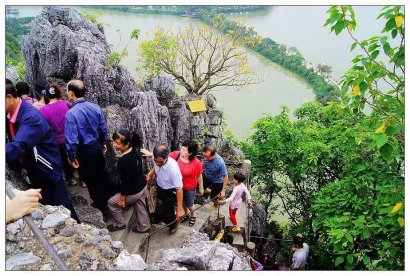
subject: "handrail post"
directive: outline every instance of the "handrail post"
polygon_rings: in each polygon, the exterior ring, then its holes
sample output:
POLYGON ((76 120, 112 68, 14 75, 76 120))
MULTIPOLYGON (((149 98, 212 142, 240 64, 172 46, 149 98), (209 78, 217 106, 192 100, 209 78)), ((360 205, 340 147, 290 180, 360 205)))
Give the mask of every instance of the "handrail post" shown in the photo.
MULTIPOLYGON (((243 173, 245 177, 245 181, 246 185, 249 191, 250 187, 250 175, 251 161, 249 160, 244 160, 242 168, 243 173)), ((249 242, 250 240, 250 212, 248 207, 247 210, 247 234, 246 236, 247 240, 245 241, 249 242)))

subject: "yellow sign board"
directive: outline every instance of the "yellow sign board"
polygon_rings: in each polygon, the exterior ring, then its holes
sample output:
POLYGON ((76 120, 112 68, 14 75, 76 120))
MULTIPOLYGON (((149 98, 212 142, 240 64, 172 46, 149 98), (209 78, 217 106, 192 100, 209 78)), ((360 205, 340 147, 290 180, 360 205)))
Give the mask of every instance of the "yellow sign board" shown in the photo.
POLYGON ((195 100, 193 101, 189 101, 188 103, 189 109, 190 107, 191 112, 196 112, 205 111, 207 110, 205 102, 202 100, 195 100))

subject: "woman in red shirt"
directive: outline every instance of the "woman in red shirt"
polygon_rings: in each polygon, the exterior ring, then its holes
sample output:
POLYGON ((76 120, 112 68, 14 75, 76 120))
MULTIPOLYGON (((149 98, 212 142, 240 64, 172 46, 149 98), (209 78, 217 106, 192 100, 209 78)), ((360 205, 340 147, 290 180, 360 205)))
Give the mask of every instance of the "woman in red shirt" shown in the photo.
MULTIPOLYGON (((202 166, 202 162, 196 157, 198 150, 198 146, 194 141, 189 141, 183 142, 179 151, 170 152, 169 156, 177 161, 182 175, 183 187, 183 199, 185 215, 182 223, 189 219, 189 226, 193 226, 196 221, 196 216, 194 212, 194 201, 196 193, 197 186, 199 183, 199 194, 203 194, 203 184, 202 173, 203 171, 202 166)), ((144 149, 141 150, 144 156, 152 156, 152 153, 144 149)))
POLYGON ((203 195, 202 165, 201 161, 196 157, 198 150, 198 146, 195 142, 191 141, 184 141, 181 146, 180 151, 171 152, 169 156, 177 161, 182 175, 183 187, 183 199, 185 214, 185 216, 182 222, 186 221, 189 217, 189 226, 193 226, 196 221, 196 216, 194 212, 194 201, 196 193, 197 185, 199 183, 199 193, 203 195))

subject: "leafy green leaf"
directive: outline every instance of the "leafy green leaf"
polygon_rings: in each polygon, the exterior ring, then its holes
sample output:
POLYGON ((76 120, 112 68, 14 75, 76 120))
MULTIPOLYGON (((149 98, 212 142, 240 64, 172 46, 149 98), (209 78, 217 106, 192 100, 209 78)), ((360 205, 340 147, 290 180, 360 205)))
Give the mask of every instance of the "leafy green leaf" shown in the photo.
POLYGON ((365 265, 369 264, 371 260, 369 256, 364 256, 363 258, 363 262, 365 265))
POLYGON ((370 236, 370 231, 368 229, 364 229, 362 235, 363 239, 368 239, 370 236))
POLYGON ((348 264, 352 264, 354 259, 353 255, 349 255, 348 254, 347 259, 348 264))
POLYGON ((391 33, 393 39, 396 38, 397 34, 398 34, 398 30, 397 29, 393 29, 391 33))
POLYGON ((377 147, 381 148, 384 144, 385 145, 388 140, 388 136, 384 133, 381 133, 376 136, 376 143, 377 147))
POLYGON ((380 152, 383 157, 387 159, 389 159, 391 156, 393 152, 393 146, 389 143, 384 144, 380 149, 380 152))
POLYGON ((352 51, 356 48, 357 44, 357 42, 356 42, 352 44, 351 47, 350 51, 352 51))
POLYGON ((345 257, 341 256, 340 256, 336 258, 335 262, 335 266, 339 266, 341 264, 345 261, 345 257))
POLYGON ((338 21, 336 24, 334 30, 335 28, 335 34, 338 35, 345 27, 345 22, 343 21, 338 21))
POLYGON ((371 57, 374 59, 376 59, 380 52, 379 50, 376 50, 371 53, 371 57))

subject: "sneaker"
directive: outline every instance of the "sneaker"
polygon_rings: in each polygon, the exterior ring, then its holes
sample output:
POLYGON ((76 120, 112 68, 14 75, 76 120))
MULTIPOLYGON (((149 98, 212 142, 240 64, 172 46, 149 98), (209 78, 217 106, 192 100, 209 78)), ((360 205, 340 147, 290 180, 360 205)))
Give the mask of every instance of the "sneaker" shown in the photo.
POLYGON ((147 233, 151 230, 150 229, 149 227, 148 229, 144 231, 140 231, 138 230, 136 225, 134 225, 131 230, 132 232, 139 233, 147 233))
POLYGON ((212 204, 210 208, 211 211, 217 211, 218 209, 218 207, 213 204, 212 204))
POLYGON ((170 226, 169 231, 170 234, 173 234, 178 230, 180 222, 178 221, 176 222, 170 226))
POLYGON ((237 226, 236 226, 232 228, 231 231, 232 232, 241 232, 241 228, 237 226))

